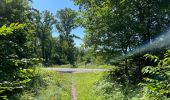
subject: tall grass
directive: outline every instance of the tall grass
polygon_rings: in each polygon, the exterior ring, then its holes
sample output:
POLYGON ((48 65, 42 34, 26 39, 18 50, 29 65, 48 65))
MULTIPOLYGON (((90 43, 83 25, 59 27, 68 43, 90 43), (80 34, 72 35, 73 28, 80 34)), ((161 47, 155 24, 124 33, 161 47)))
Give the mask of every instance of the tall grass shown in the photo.
POLYGON ((148 96, 148 94, 147 90, 139 87, 140 86, 132 85, 130 84, 126 86, 124 85, 118 84, 117 82, 109 80, 106 78, 107 74, 106 72, 104 73, 98 72, 96 73, 77 73, 73 74, 73 83, 75 83, 77 94, 77 100, 149 100, 147 94, 148 96))
POLYGON ((141 99, 142 97, 142 89, 136 86, 130 85, 125 86, 120 84, 117 84, 117 83, 113 81, 111 82, 104 79, 101 80, 96 83, 95 93, 102 96, 103 100, 149 100, 147 99, 141 99))
POLYGON ((14 98, 14 99, 19 100, 69 100, 70 98, 70 83, 71 82, 67 81, 69 77, 67 76, 69 75, 64 75, 60 73, 54 71, 50 71, 45 69, 42 67, 36 67, 32 75, 32 80, 28 85, 25 91, 24 90, 21 94, 17 94, 14 98))

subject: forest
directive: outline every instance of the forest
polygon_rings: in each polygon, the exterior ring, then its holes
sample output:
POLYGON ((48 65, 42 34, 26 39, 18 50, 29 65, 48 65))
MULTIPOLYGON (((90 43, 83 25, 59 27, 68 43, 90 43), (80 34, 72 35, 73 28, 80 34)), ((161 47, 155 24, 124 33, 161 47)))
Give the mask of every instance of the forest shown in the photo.
POLYGON ((70 8, 63 8, 54 13, 47 10, 41 11, 33 7, 34 0, 0 0, 0 100, 170 100, 170 16, 170 0, 69 0, 79 7, 78 12, 70 8), (52 70, 48 70, 48 68, 68 68, 72 70, 80 69, 87 70, 108 70, 103 72, 72 73, 64 73, 52 70), (72 31, 79 27, 84 28, 85 35, 82 38, 72 33, 72 31), (75 38, 84 42, 79 46, 75 46, 75 38), (53 31, 59 32, 58 36, 52 36, 53 31), (74 91, 76 95, 76 99, 74 99, 74 91))

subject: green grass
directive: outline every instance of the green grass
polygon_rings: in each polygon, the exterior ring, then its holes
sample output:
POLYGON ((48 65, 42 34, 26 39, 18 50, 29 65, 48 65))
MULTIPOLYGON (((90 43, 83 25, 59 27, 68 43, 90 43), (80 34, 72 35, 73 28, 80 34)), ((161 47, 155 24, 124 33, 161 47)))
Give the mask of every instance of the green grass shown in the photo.
POLYGON ((40 67, 36 68, 33 74, 33 78, 32 82, 28 85, 28 89, 26 90, 22 93, 15 96, 16 100, 70 100, 71 98, 71 83, 73 82, 75 83, 78 96, 77 100, 103 100, 98 98, 100 97, 94 93, 93 89, 94 87, 96 82, 102 77, 102 73, 101 72, 93 73, 80 73, 72 74, 64 73, 60 73, 53 71, 46 70, 43 68, 38 68, 40 67))
POLYGON ((102 100, 102 98, 98 95, 96 94, 94 90, 95 90, 95 83, 100 80, 101 76, 102 78, 103 73, 99 72, 95 73, 79 73, 73 74, 74 81, 73 79, 73 81, 75 84, 77 92, 77 100, 102 100))
MULTIPOLYGON (((21 94, 17 94, 15 99, 13 100, 70 100, 71 98, 71 89, 72 81, 75 85, 77 94, 77 100, 113 100, 111 99, 105 99, 106 96, 102 96, 105 95, 109 95, 104 93, 102 90, 106 88, 113 88, 105 82, 106 81, 100 82, 103 80, 103 76, 108 73, 101 72, 91 73, 75 73, 71 74, 65 73, 59 73, 55 71, 52 71, 46 70, 43 68, 37 67, 34 72, 32 76, 33 76, 33 79, 31 83, 29 84, 27 89, 21 94), (99 84, 99 88, 98 86, 99 84)), ((115 97, 121 98, 122 96, 121 92, 119 97, 118 95, 115 97)), ((117 94, 120 91, 115 91, 115 93, 113 92, 111 93, 117 94)), ((102 65, 101 65, 102 67, 104 66, 102 65)), ((117 99, 112 99, 115 100, 117 99)))
POLYGON ((51 80, 55 81, 57 81, 53 83, 48 85, 48 86, 40 91, 40 94, 35 97, 36 99, 37 100, 68 100, 72 97, 70 97, 70 92, 71 84, 70 86, 71 82, 69 81, 70 77, 69 79, 70 76, 67 74, 58 74, 57 77, 52 77, 51 80))
POLYGON ((31 83, 29 84, 28 85, 27 89, 23 92, 19 94, 17 94, 14 98, 14 100, 70 100, 71 96, 70 98, 71 85, 70 76, 69 74, 63 74, 53 71, 46 70, 38 67, 39 68, 36 68, 33 74, 33 79, 31 83))
POLYGON ((33 73, 32 76, 32 82, 28 84, 27 88, 21 93, 14 95, 16 96, 10 99, 13 100, 70 100, 71 98, 71 87, 72 83, 75 85, 76 89, 77 96, 77 100, 149 100, 148 98, 149 92, 146 90, 133 85, 124 86, 115 82, 114 80, 106 79, 108 78, 102 76, 106 76, 109 74, 106 72, 86 73, 75 73, 71 74, 65 73, 59 73, 55 71, 50 71, 45 69, 41 67, 37 67, 33 73))

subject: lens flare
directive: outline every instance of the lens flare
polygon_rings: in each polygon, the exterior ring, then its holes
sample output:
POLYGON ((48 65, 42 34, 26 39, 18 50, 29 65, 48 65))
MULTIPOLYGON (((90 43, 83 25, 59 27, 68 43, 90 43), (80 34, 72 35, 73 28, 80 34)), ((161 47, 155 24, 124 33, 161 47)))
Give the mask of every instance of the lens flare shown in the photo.
POLYGON ((139 47, 136 49, 132 51, 127 53, 127 55, 123 56, 116 57, 114 60, 115 61, 121 60, 127 57, 138 54, 143 52, 156 50, 157 49, 163 48, 169 46, 170 46, 170 30, 167 31, 163 34, 159 36, 150 42, 144 45, 139 47))

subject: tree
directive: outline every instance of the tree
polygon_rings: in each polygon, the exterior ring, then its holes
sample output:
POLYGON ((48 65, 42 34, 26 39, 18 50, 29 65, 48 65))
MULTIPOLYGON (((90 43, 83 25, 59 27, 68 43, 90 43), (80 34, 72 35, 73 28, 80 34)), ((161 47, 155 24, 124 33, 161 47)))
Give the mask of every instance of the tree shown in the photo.
MULTIPOLYGON (((83 20, 82 21, 82 25, 85 29, 86 33, 85 40, 85 45, 91 48, 94 48, 94 52, 98 55, 106 56, 104 60, 108 60, 113 59, 118 55, 119 56, 125 56, 125 66, 124 68, 126 76, 128 76, 128 74, 131 69, 127 67, 128 61, 128 60, 126 56, 128 52, 135 50, 138 47, 147 43, 152 43, 152 41, 155 37, 156 36, 162 32, 164 32, 170 24, 169 10, 168 1, 152 0, 140 0, 136 1, 132 0, 104 0, 106 1, 100 0, 84 0, 86 1, 80 0, 73 0, 76 4, 80 6, 81 15, 83 20)), ((139 60, 140 61, 141 59, 138 59, 138 60, 133 62, 133 63, 138 61, 139 60)), ((136 68, 137 69, 139 68, 139 71, 141 71, 140 67, 136 68)), ((141 56, 138 57, 141 58, 141 56)))
POLYGON ((76 22, 78 18, 77 13, 73 10, 69 8, 64 8, 66 9, 62 9, 58 11, 56 16, 57 20, 56 25, 57 31, 61 34, 59 35, 60 39, 59 37, 60 41, 62 54, 62 59, 63 59, 67 60, 70 64, 74 64, 75 60, 75 54, 74 49, 75 51, 74 42, 73 38, 76 37, 74 34, 71 34, 71 31, 77 27, 79 26, 76 23, 76 22))
POLYGON ((33 67, 34 61, 38 60, 39 59, 34 59, 32 55, 32 50, 31 43, 33 43, 31 39, 33 38, 33 32, 31 26, 30 28, 29 12, 30 14, 29 8, 30 10, 29 1, 27 0, 1 0, 0 8, 2 8, 0 11, 0 46, 1 44, 0 51, 0 99, 7 99, 7 96, 10 96, 16 92, 16 90, 20 90, 24 88, 27 82, 31 80, 30 78, 32 70, 30 69, 32 65, 33 67))
POLYGON ((39 11, 35 10, 33 10, 32 15, 32 23, 35 29, 35 37, 36 37, 34 41, 35 42, 34 49, 35 55, 38 55, 39 57, 44 59, 44 64, 47 63, 47 64, 50 63, 51 58, 52 54, 53 45, 52 40, 53 42, 52 34, 53 26, 55 23, 55 19, 53 15, 48 11, 43 11, 41 14, 39 11))
POLYGON ((15 23, 19 22, 20 23, 28 22, 28 18, 30 6, 29 4, 30 4, 28 0, 1 0, 0 9, 1 9, 0 12, 0 17, 1 23, 0 21, 0 26, 3 26, 5 24, 10 24, 11 22, 15 23))

